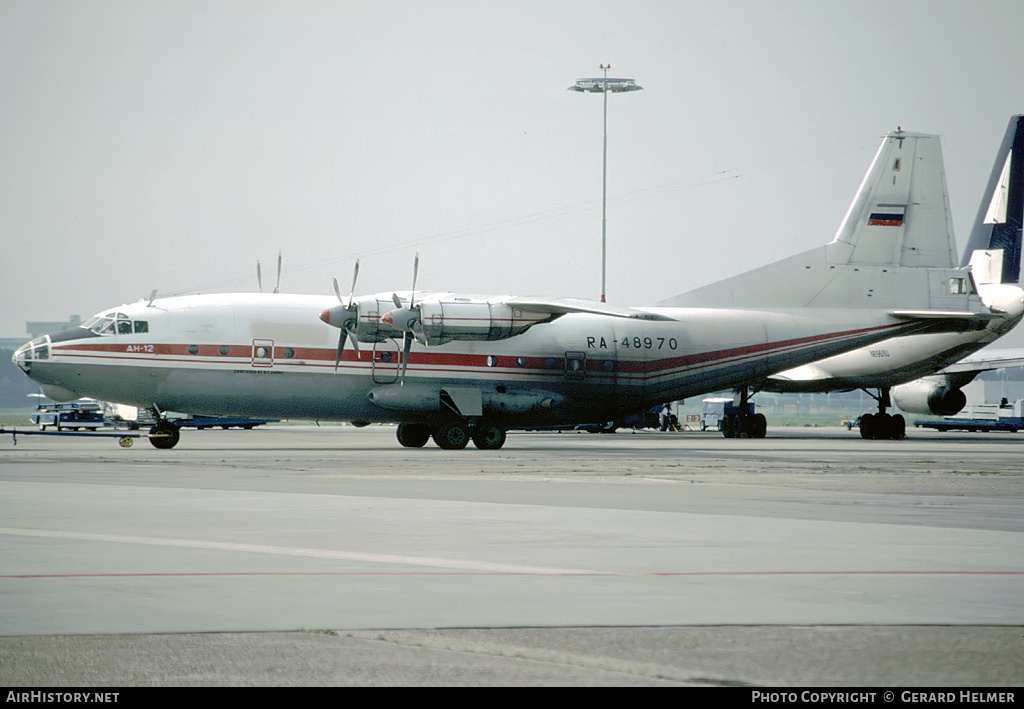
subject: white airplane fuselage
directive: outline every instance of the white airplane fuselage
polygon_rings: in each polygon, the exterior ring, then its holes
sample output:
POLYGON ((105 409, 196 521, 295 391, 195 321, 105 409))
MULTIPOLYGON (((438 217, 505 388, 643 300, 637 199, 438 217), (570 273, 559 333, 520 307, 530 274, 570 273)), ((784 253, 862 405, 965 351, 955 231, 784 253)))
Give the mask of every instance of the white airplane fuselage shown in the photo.
POLYGON ((1005 315, 987 324, 984 329, 957 333, 943 333, 889 339, 871 346, 791 369, 770 377, 764 385, 763 390, 777 392, 813 392, 894 387, 931 374, 979 350, 998 339, 1018 324, 1024 315, 1024 290, 1014 284, 982 284, 978 288, 983 302, 1005 315))
POLYGON ((413 346, 403 381, 401 377, 402 335, 346 349, 336 364, 338 330, 318 320, 317 313, 337 303, 333 298, 309 295, 223 294, 162 299, 122 306, 108 313, 113 323, 103 335, 79 328, 32 341, 17 351, 14 361, 52 397, 86 396, 144 407, 203 414, 371 422, 436 422, 455 415, 487 418, 507 428, 605 421, 661 403, 732 386, 903 333, 918 332, 934 325, 894 317, 887 311, 859 309, 755 309, 651 308, 645 312, 674 319, 652 320, 573 312, 535 325, 520 334, 493 341, 452 341, 438 346, 413 346))

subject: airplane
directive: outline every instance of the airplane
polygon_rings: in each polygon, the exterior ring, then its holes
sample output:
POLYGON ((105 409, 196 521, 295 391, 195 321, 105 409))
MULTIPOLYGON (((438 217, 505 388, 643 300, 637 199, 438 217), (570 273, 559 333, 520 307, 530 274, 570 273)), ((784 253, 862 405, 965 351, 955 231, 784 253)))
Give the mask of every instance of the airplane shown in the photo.
MULTIPOLYGON (((213 415, 397 423, 397 439, 405 447, 423 447, 431 437, 442 449, 502 448, 508 430, 609 421, 668 401, 747 384, 753 380, 900 335, 971 331, 1012 316, 980 298, 968 267, 931 268, 908 265, 878 267, 867 258, 875 247, 866 230, 852 230, 849 240, 836 241, 761 270, 755 284, 766 291, 764 304, 741 307, 679 307, 668 304, 621 309, 592 301, 417 292, 418 256, 414 263, 412 291, 355 297, 358 260, 347 300, 334 280, 335 296, 243 293, 151 298, 103 311, 76 328, 33 339, 14 352, 13 362, 54 400, 85 396, 152 409, 161 420, 149 432, 155 448, 174 448, 181 434, 160 412, 171 410, 213 415)), ((887 170, 936 137, 897 130, 885 136, 872 171, 887 170)), ((864 180, 847 217, 847 223, 870 221, 889 192, 885 180, 864 180)), ((896 169, 892 177, 917 183, 919 171, 896 169)))
MULTIPOLYGON (((1000 353, 958 361, 995 341, 1015 326, 1024 311, 1024 293, 1019 286, 1021 250, 1021 226, 1024 219, 1024 115, 1011 116, 960 265, 971 268, 973 282, 985 302, 1006 314, 978 330, 896 338, 771 375, 748 383, 755 390, 786 393, 812 393, 877 389, 878 412, 861 416, 860 433, 866 439, 903 439, 906 426, 904 416, 885 411, 893 403, 908 413, 951 415, 963 408, 967 399, 961 389, 981 371, 1020 364, 1020 352, 1000 353)), ((875 247, 850 261, 876 266, 895 265, 946 268, 955 266, 956 245, 951 220, 938 137, 903 147, 897 156, 880 153, 866 179, 879 185, 869 219, 858 218, 853 206, 832 242, 836 248, 854 239, 871 238, 875 247), (915 179, 906 179, 911 169, 915 179)), ((769 280, 740 276, 739 283, 729 280, 691 291, 666 302, 676 305, 698 306, 713 303, 729 308, 758 303, 773 305, 792 304, 789 291, 771 288, 769 280)), ((722 431, 728 436, 743 427, 743 421, 726 421, 722 431)), ((748 411, 745 387, 737 392, 741 412, 748 411)))

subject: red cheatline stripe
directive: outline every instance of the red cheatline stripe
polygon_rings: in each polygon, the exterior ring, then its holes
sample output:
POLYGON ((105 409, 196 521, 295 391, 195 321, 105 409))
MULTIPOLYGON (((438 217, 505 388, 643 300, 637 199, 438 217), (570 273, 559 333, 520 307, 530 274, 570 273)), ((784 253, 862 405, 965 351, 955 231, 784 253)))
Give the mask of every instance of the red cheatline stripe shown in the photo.
POLYGON ((1024 576, 1024 571, 988 571, 982 570, 962 571, 894 570, 825 570, 815 571, 665 571, 606 573, 588 571, 551 573, 448 571, 406 571, 398 572, 344 571, 234 572, 161 572, 139 573, 91 573, 0 575, 4 579, 115 578, 176 577, 235 577, 258 576, 519 576, 612 577, 656 576, 671 577, 694 576, 708 577, 721 576, 1024 576))
MULTIPOLYGON (((668 370, 687 368, 696 370, 728 363, 736 364, 761 354, 798 349, 800 346, 844 339, 871 332, 904 327, 906 323, 895 323, 882 326, 843 331, 780 341, 651 360, 617 360, 616 369, 619 374, 646 373, 655 377, 669 374, 668 370)), ((66 357, 96 358, 106 360, 177 362, 202 364, 244 365, 250 362, 248 352, 250 345, 233 345, 230 349, 244 355, 231 357, 215 355, 215 345, 202 345, 197 355, 187 355, 187 345, 160 344, 154 345, 154 353, 130 353, 124 351, 125 344, 91 343, 87 345, 54 347, 54 352, 66 357), (82 350, 99 353, 95 355, 80 354, 82 350), (166 355, 175 355, 181 359, 168 359, 166 355)), ((496 355, 502 367, 486 367, 487 354, 474 355, 455 353, 432 352, 428 350, 415 352, 415 358, 410 357, 410 364, 422 371, 426 365, 453 367, 470 367, 491 371, 515 366, 516 355, 496 355)), ((298 348, 294 358, 279 357, 274 361, 282 366, 295 361, 316 360, 334 362, 337 353, 334 349, 298 348)), ((531 369, 555 370, 542 366, 547 357, 527 356, 527 366, 513 370, 520 372, 531 369)), ((370 353, 361 354, 357 359, 354 351, 345 351, 342 362, 371 364, 370 353)), ((590 358, 588 370, 598 369, 605 359, 590 358)))

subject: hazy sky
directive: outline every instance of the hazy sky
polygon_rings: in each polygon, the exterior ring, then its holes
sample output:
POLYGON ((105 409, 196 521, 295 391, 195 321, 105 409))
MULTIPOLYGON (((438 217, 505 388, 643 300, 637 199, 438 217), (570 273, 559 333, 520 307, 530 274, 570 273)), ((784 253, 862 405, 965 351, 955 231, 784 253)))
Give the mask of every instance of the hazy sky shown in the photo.
POLYGON ((264 289, 272 289, 278 251, 284 251, 283 291, 330 294, 333 274, 348 289, 354 260, 361 257, 359 294, 410 288, 414 253, 421 253, 420 289, 598 298, 600 287, 601 96, 566 91, 576 78, 600 75, 598 64, 611 63, 611 75, 634 78, 645 90, 609 97, 608 302, 627 306, 649 303, 830 241, 884 133, 896 128, 941 134, 958 243, 964 244, 1009 115, 1024 111, 1024 4, 1017 0, 745 1, 380 1, 0 0, 0 337, 21 337, 26 320, 61 320, 160 294, 256 290, 256 261, 263 261, 264 289))

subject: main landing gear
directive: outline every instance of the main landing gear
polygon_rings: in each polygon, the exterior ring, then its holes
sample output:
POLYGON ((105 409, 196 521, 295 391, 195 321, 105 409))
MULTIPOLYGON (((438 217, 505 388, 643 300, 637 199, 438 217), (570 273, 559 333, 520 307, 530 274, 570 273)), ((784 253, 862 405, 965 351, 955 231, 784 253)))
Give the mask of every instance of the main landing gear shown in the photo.
POLYGON ((868 413, 861 416, 859 428, 862 438, 877 440, 901 440, 905 438, 906 425, 904 417, 900 414, 890 415, 885 411, 891 404, 888 387, 879 389, 879 396, 872 396, 878 401, 879 409, 877 414, 868 413))
POLYGON ((461 420, 451 420, 433 427, 426 424, 414 423, 403 423, 398 425, 397 436, 400 445, 407 447, 423 447, 432 436, 439 448, 447 450, 457 450, 464 449, 471 439, 478 449, 487 450, 501 449, 506 439, 506 430, 497 424, 486 420, 481 420, 474 423, 461 420))
POLYGON ((728 409, 725 414, 721 426, 721 431, 726 438, 765 438, 767 426, 766 416, 759 413, 751 413, 752 405, 748 399, 748 392, 745 388, 738 391, 740 395, 740 402, 738 406, 728 409))

